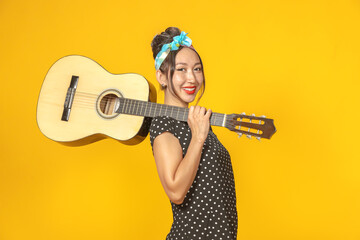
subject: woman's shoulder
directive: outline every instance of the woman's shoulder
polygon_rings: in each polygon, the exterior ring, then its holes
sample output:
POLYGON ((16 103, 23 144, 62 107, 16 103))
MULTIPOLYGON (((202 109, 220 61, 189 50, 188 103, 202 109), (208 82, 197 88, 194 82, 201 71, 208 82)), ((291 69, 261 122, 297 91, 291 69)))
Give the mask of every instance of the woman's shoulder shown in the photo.
POLYGON ((170 117, 166 116, 157 116, 152 119, 150 127, 150 134, 153 133, 158 133, 157 135, 162 133, 163 132, 168 131, 174 133, 174 132, 176 125, 176 120, 170 117))
POLYGON ((176 129, 175 125, 176 127, 175 119, 165 116, 157 116, 152 119, 150 127, 150 141, 152 146, 153 144, 153 142, 156 137, 161 134, 165 132, 169 132, 173 134, 174 135, 176 135, 175 129, 176 129))
POLYGON ((183 122, 175 119, 171 117, 165 116, 157 116, 153 118, 151 122, 150 129, 154 129, 163 128, 165 129, 170 127, 175 129, 179 128, 184 129, 185 126, 187 126, 187 122, 183 122))
POLYGON ((188 128, 186 122, 182 122, 175 119, 171 117, 165 116, 158 116, 153 118, 150 127, 150 139, 153 144, 153 140, 159 135, 165 132, 169 132, 173 134, 174 136, 178 138, 182 136, 188 128))
POLYGON ((155 127, 157 128, 161 126, 168 126, 169 124, 171 125, 176 124, 175 119, 172 118, 167 116, 157 116, 153 118, 152 117, 151 126, 150 128, 155 127))

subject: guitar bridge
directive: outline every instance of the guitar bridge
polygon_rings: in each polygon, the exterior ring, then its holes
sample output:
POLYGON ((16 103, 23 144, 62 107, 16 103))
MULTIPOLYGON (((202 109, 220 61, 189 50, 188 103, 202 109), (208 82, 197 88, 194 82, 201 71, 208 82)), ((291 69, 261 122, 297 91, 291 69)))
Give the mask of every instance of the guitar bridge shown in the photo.
POLYGON ((73 75, 71 79, 70 85, 67 91, 66 97, 65 99, 63 113, 61 119, 63 121, 68 121, 70 116, 71 109, 77 86, 79 77, 73 75))

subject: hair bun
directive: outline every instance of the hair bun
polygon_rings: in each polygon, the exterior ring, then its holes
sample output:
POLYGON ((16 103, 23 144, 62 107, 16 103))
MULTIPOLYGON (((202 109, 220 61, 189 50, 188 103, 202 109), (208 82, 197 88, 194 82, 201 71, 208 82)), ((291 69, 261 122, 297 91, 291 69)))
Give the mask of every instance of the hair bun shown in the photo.
POLYGON ((181 32, 179 28, 175 27, 170 27, 166 29, 165 32, 171 36, 173 37, 181 34, 181 32))
POLYGON ((174 37, 181 34, 181 32, 179 28, 175 27, 168 27, 165 31, 160 34, 156 35, 153 39, 151 43, 151 45, 153 53, 153 58, 155 59, 157 55, 160 51, 163 45, 169 43, 173 41, 173 37, 174 37))

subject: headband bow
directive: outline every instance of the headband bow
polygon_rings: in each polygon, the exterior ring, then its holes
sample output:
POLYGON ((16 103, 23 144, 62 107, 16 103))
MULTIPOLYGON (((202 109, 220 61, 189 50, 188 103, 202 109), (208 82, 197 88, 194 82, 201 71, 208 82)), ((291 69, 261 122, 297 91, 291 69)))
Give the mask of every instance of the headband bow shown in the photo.
POLYGON ((190 47, 192 43, 192 41, 189 37, 185 36, 188 34, 184 32, 181 32, 181 34, 177 36, 173 37, 173 41, 171 43, 165 44, 163 45, 161 50, 157 55, 155 59, 155 69, 158 70, 163 62, 166 58, 168 54, 172 51, 178 50, 180 46, 185 46, 190 47))

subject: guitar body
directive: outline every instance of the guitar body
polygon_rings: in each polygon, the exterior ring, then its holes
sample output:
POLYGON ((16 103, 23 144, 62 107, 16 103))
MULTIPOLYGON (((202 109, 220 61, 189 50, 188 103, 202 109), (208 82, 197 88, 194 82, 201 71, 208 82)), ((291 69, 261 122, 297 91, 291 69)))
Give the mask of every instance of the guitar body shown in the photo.
POLYGON ((46 76, 41 89, 38 101, 37 110, 37 123, 42 133, 50 139, 69 145, 83 145, 108 137, 114 138, 126 144, 135 144, 140 142, 146 137, 150 123, 149 117, 120 114, 115 112, 117 102, 116 98, 128 98, 146 101, 156 102, 156 91, 153 85, 140 75, 134 73, 120 74, 112 74, 107 71, 96 62, 86 57, 73 55, 64 57, 57 61, 49 70, 46 76))

